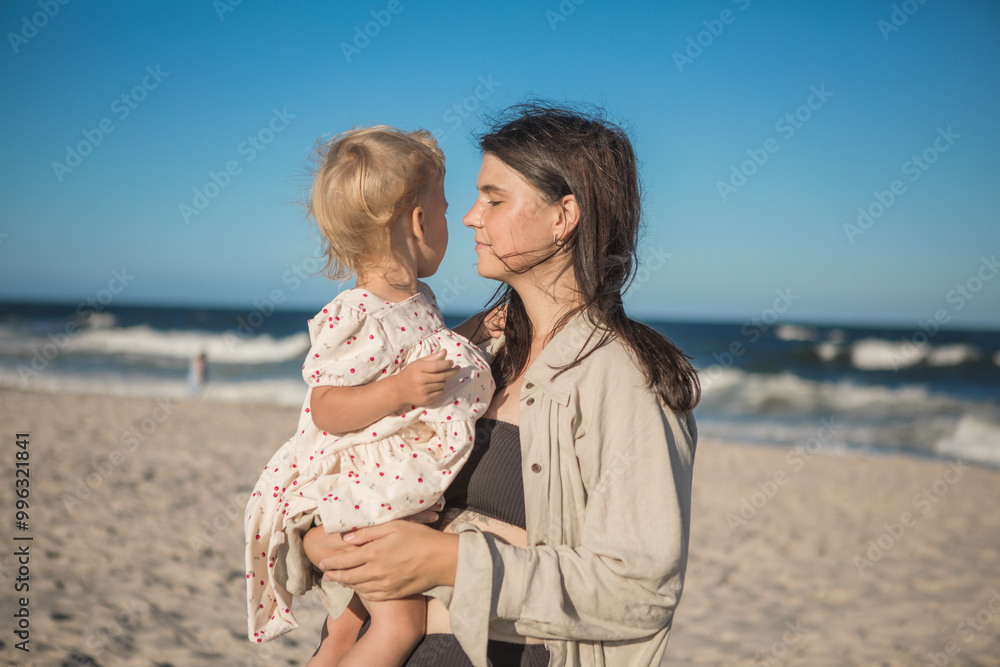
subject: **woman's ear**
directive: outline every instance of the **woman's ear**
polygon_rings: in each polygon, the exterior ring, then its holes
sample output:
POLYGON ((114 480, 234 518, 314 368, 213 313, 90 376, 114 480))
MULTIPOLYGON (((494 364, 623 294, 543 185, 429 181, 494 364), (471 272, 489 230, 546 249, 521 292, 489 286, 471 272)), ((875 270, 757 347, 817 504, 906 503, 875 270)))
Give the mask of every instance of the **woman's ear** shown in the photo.
POLYGON ((580 209, 574 194, 570 194, 563 197, 558 203, 561 210, 560 217, 556 224, 555 233, 557 238, 564 239, 570 235, 578 225, 580 218, 580 209))

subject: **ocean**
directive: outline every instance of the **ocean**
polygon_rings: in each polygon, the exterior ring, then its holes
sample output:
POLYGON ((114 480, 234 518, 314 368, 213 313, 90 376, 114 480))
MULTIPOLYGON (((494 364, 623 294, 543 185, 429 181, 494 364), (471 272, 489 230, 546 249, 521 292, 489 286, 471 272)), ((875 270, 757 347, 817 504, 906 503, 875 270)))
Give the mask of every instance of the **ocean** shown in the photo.
MULTIPOLYGON (((696 412, 700 434, 704 437, 793 448, 805 455, 819 451, 903 452, 994 467, 1000 466, 1000 331, 937 330, 931 323, 912 329, 818 326, 789 324, 662 322, 645 319, 645 323, 668 336, 692 357, 703 381, 703 398, 696 412)), ((190 361, 204 351, 207 357, 206 399, 299 406, 306 390, 299 371, 309 344, 306 322, 315 312, 119 306, 103 310, 99 305, 0 303, 0 386, 22 390, 171 398, 187 396, 190 361)), ((468 316, 445 314, 446 323, 452 327, 468 316)))

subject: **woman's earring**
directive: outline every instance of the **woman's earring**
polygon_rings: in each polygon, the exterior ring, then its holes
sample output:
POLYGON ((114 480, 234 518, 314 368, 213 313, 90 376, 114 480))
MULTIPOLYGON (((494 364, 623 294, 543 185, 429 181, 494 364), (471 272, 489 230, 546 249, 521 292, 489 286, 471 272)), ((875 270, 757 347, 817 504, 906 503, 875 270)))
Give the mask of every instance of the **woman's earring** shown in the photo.
POLYGON ((557 247, 561 247, 565 244, 558 241, 558 235, 554 233, 553 242, 557 247))

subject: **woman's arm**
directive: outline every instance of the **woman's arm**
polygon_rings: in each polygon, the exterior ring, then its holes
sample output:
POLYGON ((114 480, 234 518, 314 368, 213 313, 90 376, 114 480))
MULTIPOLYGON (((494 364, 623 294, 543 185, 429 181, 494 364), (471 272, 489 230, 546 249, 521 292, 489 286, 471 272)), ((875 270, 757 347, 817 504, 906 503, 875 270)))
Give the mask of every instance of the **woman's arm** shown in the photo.
POLYGON ((412 405, 427 406, 442 395, 446 381, 460 370, 444 358, 445 351, 441 350, 434 354, 409 364, 399 373, 365 385, 357 386, 319 386, 314 388, 311 396, 310 407, 313 422, 319 429, 333 433, 345 433, 363 428, 385 417, 403 410, 412 405))

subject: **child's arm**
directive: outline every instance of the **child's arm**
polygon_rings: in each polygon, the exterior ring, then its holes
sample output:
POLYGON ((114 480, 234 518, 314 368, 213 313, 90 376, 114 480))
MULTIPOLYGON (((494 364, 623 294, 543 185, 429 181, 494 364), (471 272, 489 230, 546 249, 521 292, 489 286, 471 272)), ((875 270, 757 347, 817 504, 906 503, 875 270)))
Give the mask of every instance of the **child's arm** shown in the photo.
POLYGON ((360 386, 320 386, 313 389, 310 405, 312 420, 317 427, 330 433, 345 433, 363 428, 389 415, 405 410, 408 406, 429 404, 442 395, 446 381, 460 371, 444 358, 444 349, 436 353, 412 363, 397 374, 360 386))

